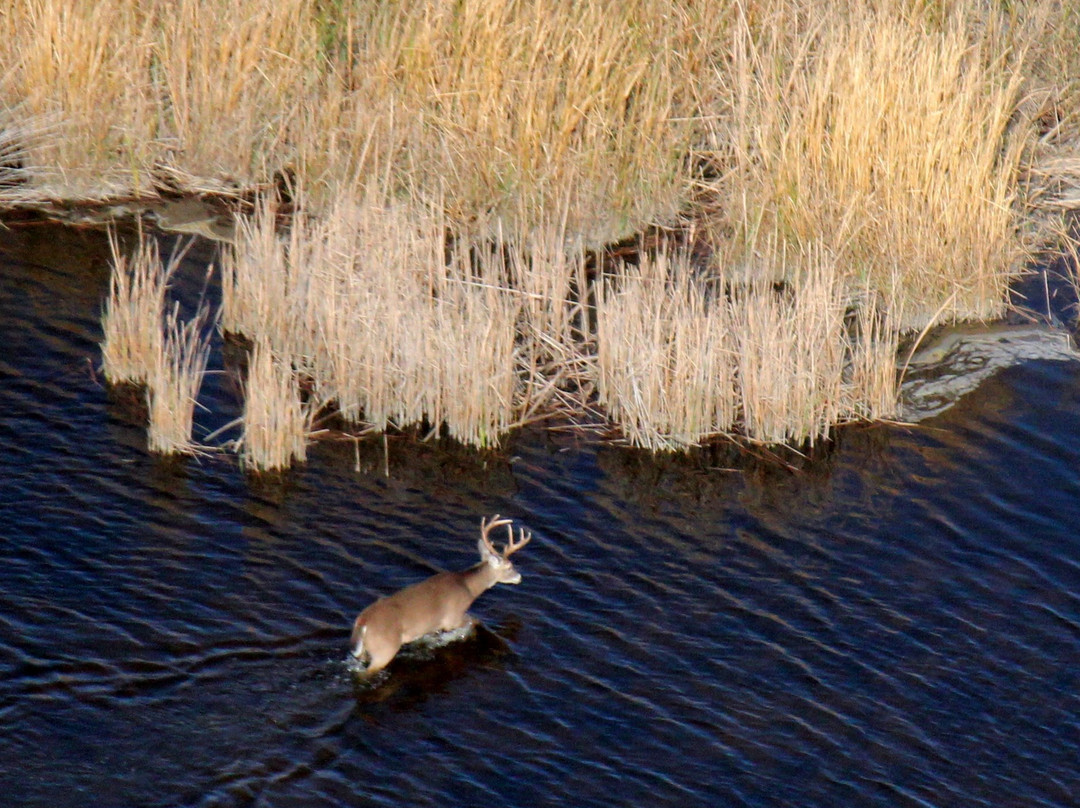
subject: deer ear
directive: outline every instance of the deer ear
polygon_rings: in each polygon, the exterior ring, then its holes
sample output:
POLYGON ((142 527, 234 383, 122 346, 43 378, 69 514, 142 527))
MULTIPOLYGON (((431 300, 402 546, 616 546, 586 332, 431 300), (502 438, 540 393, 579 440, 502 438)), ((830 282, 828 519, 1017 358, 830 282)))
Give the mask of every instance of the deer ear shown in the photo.
POLYGON ((489 563, 493 563, 498 557, 491 553, 491 552, 483 538, 478 541, 478 549, 482 561, 486 561, 489 563))

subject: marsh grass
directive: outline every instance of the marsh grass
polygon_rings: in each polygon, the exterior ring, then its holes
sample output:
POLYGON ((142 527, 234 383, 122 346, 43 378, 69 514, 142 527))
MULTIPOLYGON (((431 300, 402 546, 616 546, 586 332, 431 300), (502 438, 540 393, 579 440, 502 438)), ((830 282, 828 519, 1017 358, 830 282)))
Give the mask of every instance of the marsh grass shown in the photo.
POLYGON ((825 438, 836 424, 858 419, 893 417, 897 406, 895 370, 889 356, 896 356, 895 329, 884 320, 872 297, 856 301, 847 294, 833 256, 819 246, 791 259, 786 272, 794 278, 793 287, 777 287, 770 283, 734 284, 722 276, 705 277, 685 247, 666 247, 634 267, 620 266, 601 288, 598 306, 598 398, 632 444, 663 450, 686 448, 718 435, 738 435, 758 443, 810 443, 825 438))
MULTIPOLYGON (((722 103, 738 113, 714 119, 712 137, 727 173, 714 186, 723 212, 718 225, 738 233, 723 249, 736 260, 750 252, 821 243, 836 253, 852 283, 867 282, 890 298, 906 299, 901 327, 921 327, 944 299, 953 298, 945 319, 988 319, 1002 312, 1006 289, 1025 256, 1017 224, 1018 179, 1025 148, 1031 144, 1031 121, 1019 113, 1024 61, 1023 50, 1012 50, 1001 13, 991 12, 979 20, 961 7, 937 19, 902 7, 891 12, 885 5, 786 37, 743 21, 729 72, 735 78, 722 103)), ((782 274, 782 262, 772 260, 771 272, 782 274)))
POLYGON ((179 302, 165 315, 164 334, 155 353, 150 376, 147 383, 147 398, 149 414, 148 445, 150 451, 165 454, 194 454, 200 450, 192 436, 193 418, 210 353, 210 341, 206 326, 209 315, 209 309, 203 305, 195 316, 185 321, 180 316, 179 302))
POLYGON ((694 445, 707 437, 734 430, 741 405, 734 378, 737 360, 731 327, 731 313, 722 285, 699 280, 686 249, 661 249, 656 256, 646 256, 638 267, 618 266, 613 276, 600 287, 597 309, 597 389, 599 402, 621 427, 630 443, 654 449, 671 449, 694 445))
POLYGON ((167 264, 163 263, 157 241, 140 229, 136 250, 130 256, 121 246, 114 230, 109 233, 112 267, 109 293, 102 318, 103 341, 101 345, 103 371, 108 382, 115 384, 147 385, 155 373, 156 363, 162 354, 162 321, 168 282, 183 255, 174 253, 167 264))
MULTIPOLYGON (((0 13, 0 107, 23 115, 26 135, 4 123, 0 198, 11 201, 138 196, 159 190, 249 195, 288 185, 296 215, 284 230, 267 202, 240 229, 239 245, 224 267, 223 329, 249 336, 310 382, 315 406, 334 405, 347 420, 381 429, 421 423, 472 444, 491 445, 514 423, 599 402, 632 443, 658 448, 680 447, 732 431, 760 441, 818 440, 837 421, 888 416, 894 406, 897 333, 941 320, 997 317, 1038 225, 1031 206, 1076 207, 1080 154, 1080 16, 1070 3, 879 2, 643 0, 551 4, 535 0, 464 0, 456 3, 287 0, 110 0, 100 3, 34 0, 0 13), (596 279, 592 251, 657 225, 692 233, 712 251, 701 267, 672 247, 596 279)), ((120 339, 107 338, 109 363, 126 361, 120 339)), ((137 328, 118 306, 113 328, 137 328)), ((139 292, 158 314, 163 304, 150 292, 139 292)), ((150 334, 130 339, 156 351, 150 334)), ((117 286, 117 301, 136 293, 117 286)))
POLYGON ((738 380, 741 396, 743 425, 748 438, 768 443, 808 440, 811 445, 834 425, 851 418, 844 405, 843 384, 845 360, 844 291, 838 274, 817 249, 802 257, 806 268, 795 269, 798 293, 792 294, 774 290, 772 286, 750 287, 734 298, 732 312, 738 380))
POLYGON ((37 0, 12 4, 0 18, 0 62, 7 67, 0 79, 0 100, 31 120, 48 122, 46 136, 35 136, 26 144, 27 162, 32 168, 29 187, 5 189, 4 198, 98 199, 152 191, 147 170, 159 150, 156 113, 161 99, 152 88, 153 52, 148 46, 157 22, 156 14, 129 0, 110 3, 70 2, 63 0, 37 0))
POLYGON ((299 379, 290 361, 278 354, 263 340, 254 345, 249 361, 245 392, 242 435, 240 439, 240 459, 243 467, 257 471, 279 470, 306 460, 307 442, 312 425, 314 409, 302 400, 299 379))
POLYGON ((451 436, 478 446, 494 445, 513 421, 515 390, 515 327, 520 306, 518 296, 501 284, 502 258, 494 252, 470 252, 467 245, 447 246, 445 218, 440 210, 385 200, 356 203, 343 199, 326 218, 296 217, 288 234, 278 234, 271 207, 241 228, 238 246, 225 265, 224 324, 291 357, 301 372, 310 377, 315 397, 322 405, 332 404, 346 420, 383 429, 426 423, 445 426, 451 436))
POLYGON ((148 445, 152 452, 194 454, 200 449, 192 437, 193 415, 210 351, 209 306, 203 302, 194 316, 185 322, 180 315, 179 302, 166 311, 167 288, 191 244, 175 248, 166 262, 161 259, 159 243, 140 228, 135 249, 128 254, 114 231, 109 232, 112 266, 110 289, 103 316, 102 364, 107 381, 114 385, 133 385, 145 389, 149 417, 148 445))

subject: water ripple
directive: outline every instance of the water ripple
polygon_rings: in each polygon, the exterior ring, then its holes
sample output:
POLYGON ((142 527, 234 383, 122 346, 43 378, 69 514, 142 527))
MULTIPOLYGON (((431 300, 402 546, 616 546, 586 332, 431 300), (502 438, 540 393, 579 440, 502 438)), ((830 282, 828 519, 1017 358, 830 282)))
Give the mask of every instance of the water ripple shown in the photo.
MULTIPOLYGON (((17 233, 0 234, 0 396, 0 718, 7 728, 0 752, 20 766, 0 773, 0 788, 13 805, 152 806, 482 804, 544 806, 670 805, 1065 806, 1080 792, 1080 593, 1079 484, 1080 374, 1068 365, 1031 363, 1004 372, 939 417, 917 427, 853 430, 802 472, 751 465, 733 473, 728 458, 653 458, 614 447, 581 446, 572 435, 526 431, 503 456, 482 459, 441 447, 392 446, 388 479, 381 444, 357 467, 354 448, 317 446, 309 464, 274 482, 248 480, 225 458, 166 464, 146 456, 140 425, 104 391, 93 373, 103 281, 100 243, 60 230, 66 261, 24 260, 34 246, 17 233), (408 649, 374 682, 358 681, 345 662, 349 624, 367 602, 436 571, 473 564, 480 515, 511 514, 536 535, 519 557, 522 585, 496 588, 473 605, 485 628, 461 643, 408 649)), ((235 417, 235 394, 218 379, 206 391, 214 408, 235 417)), ((196 255, 189 270, 201 279, 207 255, 196 255)))

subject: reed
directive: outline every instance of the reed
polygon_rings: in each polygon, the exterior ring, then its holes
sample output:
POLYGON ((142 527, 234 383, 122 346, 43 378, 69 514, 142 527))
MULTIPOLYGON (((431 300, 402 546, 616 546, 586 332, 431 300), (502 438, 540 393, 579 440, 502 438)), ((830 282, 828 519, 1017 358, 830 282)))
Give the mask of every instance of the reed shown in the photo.
POLYGON ((470 1, 433 7, 423 2, 342 4, 356 14, 353 71, 375 76, 360 85, 382 109, 392 109, 407 140, 408 182, 426 194, 443 193, 452 222, 470 224, 479 234, 520 238, 542 224, 551 211, 566 206, 568 234, 594 248, 628 234, 641 222, 672 219, 685 199, 689 179, 683 167, 694 133, 694 82, 708 86, 712 72, 702 48, 713 33, 717 17, 693 3, 671 3, 655 0, 624 3, 595 1, 575 5, 572 12, 542 2, 470 1))
POLYGON ((1039 224, 1032 206, 1069 208, 1080 198, 1080 77, 1080 14, 1068 3, 875 2, 643 0, 551 4, 536 0, 465 0, 457 3, 294 0, 24 0, 0 15, 0 107, 30 122, 21 130, 4 122, 0 153, 17 156, 0 168, 0 199, 21 202, 147 194, 157 189, 237 195, 289 184, 301 211, 281 233, 268 206, 242 227, 239 247, 224 269, 224 328, 261 341, 311 383, 316 405, 335 404, 346 418, 383 428, 427 422, 471 443, 490 445, 508 426, 562 407, 590 406, 594 393, 635 444, 672 448, 736 430, 756 440, 817 440, 838 419, 887 416, 895 404, 895 344, 899 331, 922 327, 930 319, 994 318, 1039 224), (688 256, 668 249, 595 284, 587 254, 654 225, 690 229, 712 249, 709 264, 690 269, 688 256))
POLYGON ((195 316, 185 322, 180 317, 179 302, 165 316, 164 338, 160 341, 147 384, 147 399, 149 412, 148 445, 150 451, 165 454, 194 454, 200 449, 192 437, 194 411, 210 354, 210 342, 206 327, 209 311, 204 305, 195 316))
POLYGON ((820 249, 814 249, 794 260, 795 292, 775 291, 771 284, 746 288, 733 299, 732 313, 738 384, 741 393, 743 428, 750 439, 770 443, 807 441, 811 444, 827 435, 831 427, 852 417, 844 408, 843 383, 845 364, 845 294, 837 268, 820 249))
MULTIPOLYGON (((962 6, 919 10, 903 6, 894 10, 884 6, 840 15, 806 31, 784 34, 784 26, 742 19, 728 65, 733 81, 720 104, 733 112, 713 119, 713 140, 727 171, 715 186, 718 227, 737 236, 722 245, 732 260, 763 250, 824 244, 847 266, 851 284, 867 282, 891 299, 905 300, 902 328, 920 327, 948 299, 947 319, 988 319, 1002 312, 1006 288, 1026 256, 1018 229, 1018 182, 1024 154, 1032 139, 1031 120, 1018 113, 1025 63, 1023 50, 1013 50, 1001 13, 989 11, 977 19, 962 6)), ((783 264, 774 252, 767 270, 779 274, 783 264)))
POLYGON ((248 335, 252 340, 265 336, 273 347, 283 351, 293 331, 290 307, 295 297, 290 281, 298 259, 298 252, 303 246, 297 242, 300 234, 305 232, 304 219, 300 218, 292 229, 293 238, 279 234, 276 222, 276 206, 264 199, 257 208, 254 216, 241 218, 237 224, 237 248, 223 250, 220 261, 222 293, 221 326, 225 333, 248 335))
POLYGON ((264 341, 260 340, 255 345, 249 358, 245 394, 242 435, 240 439, 240 458, 242 466, 257 471, 268 471, 286 468, 293 462, 304 462, 306 458, 307 439, 312 426, 313 408, 302 401, 299 381, 291 362, 277 353, 264 341))
POLYGON ((158 17, 151 51, 154 55, 161 127, 176 144, 161 154, 156 170, 183 187, 231 194, 267 181, 295 159, 294 122, 304 104, 319 103, 317 84, 320 63, 313 34, 314 3, 309 0, 267 0, 212 2, 205 0, 161 0, 149 4, 158 17))
POLYGON ((686 248, 667 247, 634 268, 621 266, 602 286, 598 304, 598 398, 632 444, 667 451, 692 446, 716 435, 738 435, 763 443, 814 442, 826 436, 834 425, 859 418, 889 418, 897 413, 896 376, 891 356, 895 356, 897 330, 884 319, 873 298, 853 300, 846 292, 840 267, 829 253, 819 246, 790 259, 793 288, 776 289, 771 283, 737 284, 722 276, 704 277, 686 248))
POLYGON ((900 330, 896 323, 903 320, 903 315, 896 305, 891 305, 865 288, 861 293, 855 292, 848 302, 849 326, 846 343, 845 388, 844 407, 847 418, 872 421, 896 418, 900 410, 900 387, 901 373, 897 373, 896 360, 898 355, 900 330))
POLYGON ((226 276, 225 320, 255 340, 263 340, 275 350, 288 351, 301 371, 310 378, 317 401, 334 405, 346 419, 384 429, 423 423, 445 425, 451 435, 471 445, 493 445, 513 421, 515 390, 515 325, 520 305, 515 294, 499 284, 500 260, 496 254, 477 255, 464 244, 447 252, 445 218, 439 209, 375 199, 359 204, 345 198, 325 218, 296 217, 288 237, 279 237, 273 215, 265 214, 243 228, 226 276))
POLYGON ((57 0, 28 0, 11 4, 0 17, 0 62, 6 66, 0 81, 0 105, 18 110, 27 120, 41 122, 42 129, 24 143, 29 183, 4 189, 2 197, 11 200, 69 199, 90 200, 152 192, 149 170, 164 145, 159 140, 157 113, 163 100, 153 84, 154 54, 151 43, 161 23, 154 5, 125 0, 103 3, 57 0))
POLYGON ((161 260, 158 242, 139 229, 137 247, 131 256, 123 250, 114 230, 109 232, 109 239, 112 261, 110 288, 102 319, 103 340, 101 344, 103 370, 108 383, 146 385, 154 375, 156 364, 162 353, 162 320, 168 283, 182 256, 174 253, 166 266, 161 260))
POLYGON ((597 309, 597 390, 599 402, 616 421, 632 444, 655 449, 673 449, 691 446, 711 436, 734 431, 741 402, 734 378, 737 360, 731 332, 731 312, 720 285, 699 280, 686 249, 669 248, 643 260, 638 267, 620 266, 599 291, 597 309))

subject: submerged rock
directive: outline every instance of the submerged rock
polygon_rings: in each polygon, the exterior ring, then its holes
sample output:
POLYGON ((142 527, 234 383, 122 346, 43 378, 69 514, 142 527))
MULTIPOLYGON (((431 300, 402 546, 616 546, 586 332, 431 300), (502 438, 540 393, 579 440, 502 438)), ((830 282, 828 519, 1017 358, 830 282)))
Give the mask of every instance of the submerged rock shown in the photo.
POLYGON ((901 417, 907 422, 917 422, 939 415, 1000 370, 1029 360, 1079 361, 1080 355, 1067 331, 1044 324, 1019 325, 995 324, 956 327, 943 332, 928 344, 919 348, 911 355, 901 386, 901 417))

